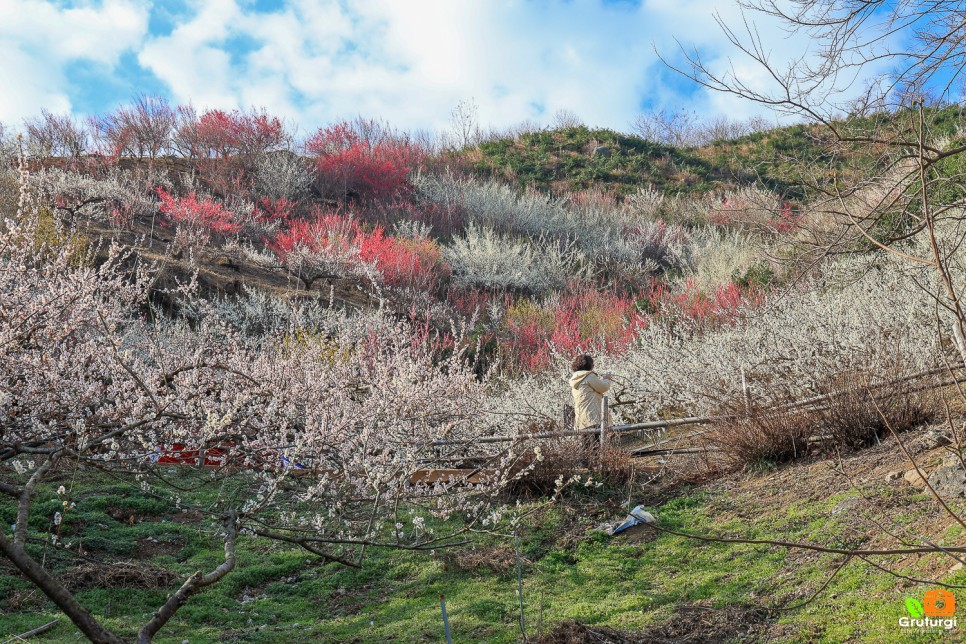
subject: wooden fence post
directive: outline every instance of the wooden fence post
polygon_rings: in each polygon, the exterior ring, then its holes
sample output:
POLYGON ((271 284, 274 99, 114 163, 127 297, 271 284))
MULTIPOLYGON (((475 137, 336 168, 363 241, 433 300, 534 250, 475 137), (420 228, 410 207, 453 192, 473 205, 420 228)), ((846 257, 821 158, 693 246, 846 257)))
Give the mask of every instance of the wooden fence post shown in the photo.
POLYGON ((740 369, 741 381, 743 396, 743 400, 746 414, 750 413, 750 397, 749 390, 746 379, 744 367, 742 366, 740 369))
POLYGON ((608 420, 609 412, 608 397, 603 395, 601 405, 601 413, 600 436, 600 446, 602 451, 605 448, 606 444, 608 420))

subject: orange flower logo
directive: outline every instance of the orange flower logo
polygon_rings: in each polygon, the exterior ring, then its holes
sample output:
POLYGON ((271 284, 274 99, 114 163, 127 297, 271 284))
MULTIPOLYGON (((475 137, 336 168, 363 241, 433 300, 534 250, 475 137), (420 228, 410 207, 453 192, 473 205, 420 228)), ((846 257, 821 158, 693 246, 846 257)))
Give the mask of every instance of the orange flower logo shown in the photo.
POLYGON ((952 592, 942 589, 934 589, 926 592, 924 596, 923 605, 923 609, 925 617, 944 618, 955 617, 956 599, 952 592))

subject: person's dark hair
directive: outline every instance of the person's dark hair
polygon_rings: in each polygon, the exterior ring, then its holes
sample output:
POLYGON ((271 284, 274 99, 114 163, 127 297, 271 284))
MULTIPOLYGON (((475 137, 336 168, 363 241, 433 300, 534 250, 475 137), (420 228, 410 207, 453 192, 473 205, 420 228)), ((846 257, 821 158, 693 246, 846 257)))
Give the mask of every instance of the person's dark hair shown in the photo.
POLYGON ((573 361, 571 366, 573 371, 589 371, 593 369, 594 365, 593 358, 587 354, 583 354, 576 357, 573 361))

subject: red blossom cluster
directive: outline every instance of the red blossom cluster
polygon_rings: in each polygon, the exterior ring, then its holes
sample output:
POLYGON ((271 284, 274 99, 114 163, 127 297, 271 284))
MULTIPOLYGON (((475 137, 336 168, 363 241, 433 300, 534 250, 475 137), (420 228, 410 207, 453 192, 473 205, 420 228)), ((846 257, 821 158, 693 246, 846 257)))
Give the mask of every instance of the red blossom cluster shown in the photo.
POLYGON ((381 273, 384 281, 388 286, 417 288, 428 290, 434 289, 439 280, 449 276, 450 266, 443 260, 441 250, 438 244, 431 240, 410 240, 386 235, 381 227, 376 227, 371 233, 363 234, 357 238, 360 251, 360 257, 363 261, 372 262, 381 273))
POLYGON ((214 110, 208 110, 197 119, 189 117, 183 119, 177 131, 177 137, 189 148, 191 156, 206 158, 212 157, 227 159, 237 155, 248 156, 283 148, 288 141, 288 135, 281 120, 264 112, 253 111, 249 112, 214 110))
POLYGON ((743 287, 730 280, 719 286, 709 293, 702 292, 695 281, 689 277, 678 290, 671 288, 666 282, 655 279, 650 283, 646 292, 639 300, 639 305, 650 313, 652 317, 664 316, 692 322, 704 327, 734 322, 743 310, 760 305, 764 302, 765 292, 753 286, 743 287))
POLYGON ((600 291, 583 285, 573 287, 571 292, 542 305, 524 301, 518 302, 507 309, 505 327, 506 337, 501 339, 515 362, 531 372, 546 368, 552 362, 554 352, 569 355, 585 352, 616 354, 626 350, 632 343, 639 328, 646 322, 636 308, 633 298, 600 291))
MULTIPOLYGON (((310 288, 315 280, 326 277, 332 278, 365 274, 364 266, 375 267, 384 285, 396 287, 408 287, 434 290, 450 272, 449 266, 443 259, 440 247, 433 240, 411 240, 387 235, 382 227, 377 226, 368 231, 355 217, 334 213, 325 213, 317 208, 310 219, 286 219, 284 228, 266 242, 284 267, 296 275, 310 288)), ((282 216, 276 203, 276 215, 282 216)))
POLYGON ((162 188, 157 188, 156 193, 160 200, 159 210, 165 216, 165 222, 178 227, 183 240, 190 245, 200 245, 209 243, 212 234, 227 235, 240 232, 241 226, 233 220, 233 214, 219 202, 211 198, 200 198, 195 191, 179 197, 171 194, 162 188))
POLYGON ((420 147, 404 139, 386 136, 373 140, 364 137, 347 121, 320 130, 305 143, 306 152, 314 158, 314 168, 319 185, 329 194, 345 200, 354 199, 365 202, 384 201, 409 190, 408 176, 425 159, 425 154, 420 147))

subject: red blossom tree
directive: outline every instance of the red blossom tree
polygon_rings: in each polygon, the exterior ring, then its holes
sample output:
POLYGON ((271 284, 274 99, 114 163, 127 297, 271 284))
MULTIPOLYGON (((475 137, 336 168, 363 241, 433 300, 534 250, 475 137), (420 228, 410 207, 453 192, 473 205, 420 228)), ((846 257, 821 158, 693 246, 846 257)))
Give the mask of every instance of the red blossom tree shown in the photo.
POLYGON ((197 117, 189 106, 179 109, 180 121, 177 131, 180 146, 192 157, 228 159, 235 156, 250 157, 263 153, 284 148, 290 139, 281 120, 264 112, 253 109, 247 112, 238 111, 208 110, 197 117))
POLYGON ((211 198, 201 198, 193 191, 184 196, 178 197, 169 193, 162 188, 157 188, 156 192, 160 200, 159 211, 166 216, 165 223, 177 226, 177 244, 195 247, 206 245, 210 241, 212 234, 221 235, 235 234, 241 230, 241 226, 233 220, 233 215, 220 203, 211 198))
POLYGON ((334 214, 324 214, 317 210, 311 220, 292 220, 288 227, 277 233, 268 243, 269 248, 275 253, 282 267, 301 281, 308 291, 318 279, 336 279, 364 274, 363 262, 360 257, 357 242, 362 229, 356 220, 334 214))
POLYGON ((367 203, 387 200, 409 189, 408 175, 425 159, 425 154, 420 147, 401 137, 385 134, 378 137, 362 137, 349 122, 343 122, 320 130, 305 143, 307 153, 314 158, 314 170, 321 189, 326 193, 346 200, 357 199, 367 203))

